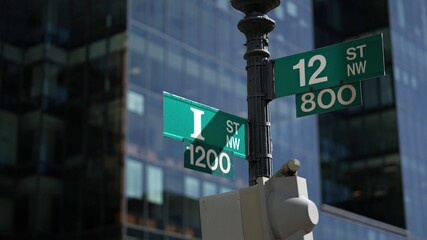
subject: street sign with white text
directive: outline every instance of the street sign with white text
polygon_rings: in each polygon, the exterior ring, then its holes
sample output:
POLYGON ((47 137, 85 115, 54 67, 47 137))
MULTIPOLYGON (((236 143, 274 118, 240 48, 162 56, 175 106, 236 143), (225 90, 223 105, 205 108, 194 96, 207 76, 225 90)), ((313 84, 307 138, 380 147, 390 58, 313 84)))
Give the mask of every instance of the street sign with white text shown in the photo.
POLYGON ((182 141, 185 139, 212 146, 232 152, 238 157, 247 158, 247 120, 218 110, 214 108, 165 92, 163 95, 164 108, 163 121, 164 135, 171 138, 182 141))
POLYGON ((312 91, 300 94, 296 94, 296 107, 297 117, 300 117, 315 114, 323 113, 362 105, 361 82, 352 82, 354 83, 345 84, 340 86, 329 88, 321 89, 323 90, 312 91))
POLYGON ((274 61, 275 89, 275 98, 327 88, 338 86, 344 84, 376 77, 383 76, 384 72, 383 38, 382 34, 376 35, 352 41, 338 44, 298 54, 277 59, 274 61))
POLYGON ((233 153, 207 144, 201 143, 197 141, 192 141, 184 140, 184 144, 185 148, 184 153, 184 167, 190 169, 210 174, 224 177, 234 179, 234 162, 233 153))

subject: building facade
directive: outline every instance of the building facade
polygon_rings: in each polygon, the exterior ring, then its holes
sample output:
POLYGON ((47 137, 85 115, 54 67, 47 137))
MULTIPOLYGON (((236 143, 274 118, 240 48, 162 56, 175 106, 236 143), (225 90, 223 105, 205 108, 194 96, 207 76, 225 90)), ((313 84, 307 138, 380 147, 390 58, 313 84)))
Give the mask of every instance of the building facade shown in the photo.
POLYGON ((126 1, 21 1, 0 1, 0 47, 1 51, 0 66, 0 127, 0 180, 0 239, 120 239, 122 232, 121 224, 123 164, 123 99, 126 50, 126 1))
MULTIPOLYGON (((183 168, 184 143, 163 137, 163 90, 245 118, 247 114, 244 34, 237 30, 237 23, 244 16, 224 0, 106 0, 100 1, 54 0, 5 0, 0 3, 0 239, 174 239, 201 239, 198 201, 200 197, 224 192, 248 186, 248 165, 245 159, 235 158, 235 179, 222 178, 183 168)), ((423 105, 427 100, 422 91, 427 89, 423 76, 426 70, 427 30, 427 3, 421 0, 408 3, 399 0, 347 3, 331 0, 286 0, 268 15, 276 21, 276 29, 268 36, 272 59, 376 33, 385 35, 386 77, 363 82, 364 107, 303 118, 295 118, 295 101, 293 97, 280 98, 271 102, 274 171, 290 158, 298 158, 303 163, 299 175, 307 178, 310 198, 318 205, 321 221, 314 230, 315 239, 362 239, 377 240, 424 239, 427 211, 422 207, 427 201, 427 162, 423 159, 427 137, 427 110, 423 105)))
POLYGON ((426 221, 424 209, 418 205, 426 202, 425 189, 426 177, 425 173, 426 163, 422 158, 423 148, 415 142, 423 142, 427 139, 426 128, 422 123, 425 116, 425 108, 415 103, 426 101, 425 97, 416 92, 427 88, 424 80, 427 24, 422 16, 426 13, 426 1, 418 1, 416 5, 403 3, 402 1, 361 1, 349 3, 334 1, 314 1, 316 47, 383 32, 386 73, 384 77, 363 82, 364 105, 362 108, 322 115, 318 117, 322 191, 325 217, 323 223, 329 226, 320 229, 322 237, 333 236, 337 239, 423 239, 427 234, 423 226, 426 221), (329 215, 339 215, 350 220, 341 221, 329 215), (362 231, 359 222, 369 226, 376 226, 362 231), (340 213, 342 208, 348 211, 340 213), (362 220, 360 216, 370 218, 362 220))

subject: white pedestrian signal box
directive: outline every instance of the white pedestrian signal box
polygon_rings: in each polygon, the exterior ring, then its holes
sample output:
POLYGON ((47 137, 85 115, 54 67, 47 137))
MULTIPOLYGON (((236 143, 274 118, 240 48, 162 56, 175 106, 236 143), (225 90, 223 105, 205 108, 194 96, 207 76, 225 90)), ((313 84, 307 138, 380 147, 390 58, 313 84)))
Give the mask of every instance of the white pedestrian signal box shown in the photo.
POLYGON ((200 205, 202 232, 204 240, 284 240, 313 240, 312 230, 319 220, 318 210, 314 203, 308 199, 307 185, 305 179, 297 176, 289 177, 274 177, 268 180, 267 178, 258 178, 258 184, 247 188, 213 196, 206 197, 200 199, 200 205))

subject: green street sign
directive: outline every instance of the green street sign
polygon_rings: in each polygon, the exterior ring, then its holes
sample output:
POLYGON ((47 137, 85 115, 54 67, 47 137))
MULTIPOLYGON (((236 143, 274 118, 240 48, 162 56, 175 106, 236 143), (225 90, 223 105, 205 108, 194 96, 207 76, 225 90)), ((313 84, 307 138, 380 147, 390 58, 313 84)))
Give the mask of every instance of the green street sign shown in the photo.
POLYGON ((379 34, 373 36, 329 46, 311 51, 281 58, 274 60, 275 90, 275 98, 337 86, 341 84, 353 82, 381 76, 385 75, 384 68, 383 39, 383 34, 379 34))
POLYGON ((165 92, 163 96, 164 107, 163 112, 163 118, 164 136, 182 141, 186 139, 200 143, 231 151, 238 157, 247 158, 247 120, 218 110, 214 108, 165 92))
POLYGON ((184 140, 184 144, 185 148, 184 153, 184 167, 190 169, 210 174, 224 177, 234 179, 234 166, 233 153, 207 144, 195 141, 184 140))
POLYGON ((361 82, 356 82, 352 83, 346 84, 339 86, 330 88, 326 88, 321 90, 312 91, 300 94, 296 94, 296 107, 297 117, 300 117, 315 114, 328 112, 362 105, 361 82))

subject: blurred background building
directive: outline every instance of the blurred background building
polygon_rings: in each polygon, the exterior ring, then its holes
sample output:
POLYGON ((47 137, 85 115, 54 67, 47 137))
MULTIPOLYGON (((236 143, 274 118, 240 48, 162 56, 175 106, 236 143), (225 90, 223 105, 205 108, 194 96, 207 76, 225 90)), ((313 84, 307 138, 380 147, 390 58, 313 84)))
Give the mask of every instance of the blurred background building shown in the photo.
MULTIPOLYGON (((0 239, 9 240, 68 239, 97 239, 156 240, 201 239, 198 200, 202 197, 248 186, 247 160, 235 158, 235 180, 230 180, 183 168, 183 143, 163 137, 162 91, 167 91, 241 117, 247 116, 244 35, 237 30, 237 23, 244 16, 232 8, 227 0, 1 0, 0 5, 0 239)), ((314 230, 316 240, 399 240, 403 239, 422 240, 427 237, 427 140, 427 80, 427 1, 379 0, 346 1, 330 0, 286 0, 268 15, 276 21, 276 28, 269 36, 272 59, 378 33, 384 33, 386 76, 363 82, 364 106, 316 116, 296 118, 294 96, 271 101, 274 172, 289 158, 299 158, 303 165, 299 174, 307 179, 310 197, 320 209, 320 223, 314 230)))

